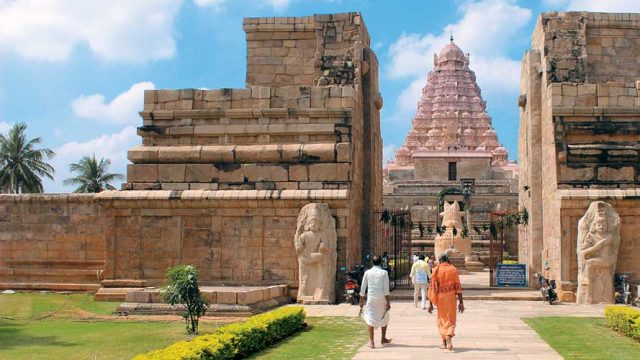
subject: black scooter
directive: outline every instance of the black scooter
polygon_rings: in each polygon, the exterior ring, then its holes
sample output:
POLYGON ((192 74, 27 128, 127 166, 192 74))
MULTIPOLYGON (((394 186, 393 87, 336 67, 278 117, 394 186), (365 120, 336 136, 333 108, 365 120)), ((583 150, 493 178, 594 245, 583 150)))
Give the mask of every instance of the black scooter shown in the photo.
POLYGON ((555 280, 549 280, 537 272, 535 275, 536 276, 542 293, 543 301, 548 301, 551 306, 554 301, 558 300, 557 294, 555 290, 556 288, 556 284, 555 280))

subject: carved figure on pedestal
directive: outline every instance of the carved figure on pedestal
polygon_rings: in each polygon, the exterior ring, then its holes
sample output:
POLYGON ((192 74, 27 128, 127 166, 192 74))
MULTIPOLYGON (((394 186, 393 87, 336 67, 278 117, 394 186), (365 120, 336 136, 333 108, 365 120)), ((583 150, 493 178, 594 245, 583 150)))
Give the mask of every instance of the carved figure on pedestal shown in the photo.
POLYGON ((335 298, 335 291, 334 287, 336 264, 337 235, 335 225, 335 221, 331 215, 328 205, 323 203, 312 203, 304 206, 298 216, 296 233, 294 241, 299 267, 299 275, 298 302, 305 303, 332 303, 335 298))
POLYGON ((444 203, 444 211, 439 214, 443 217, 442 226, 447 228, 443 235, 437 235, 435 239, 435 253, 440 254, 446 252, 450 249, 454 249, 458 251, 463 259, 471 254, 471 242, 469 238, 464 238, 461 236, 463 227, 461 217, 465 215, 460 209, 458 202, 454 200, 454 204, 444 203), (453 234, 454 227, 456 230, 456 235, 453 234))
POLYGON ((601 201, 596 201, 591 203, 585 215, 579 220, 577 240, 578 276, 577 302, 590 304, 603 302, 610 303, 614 301, 614 287, 613 280, 617 259, 620 240, 620 218, 611 205, 601 201))

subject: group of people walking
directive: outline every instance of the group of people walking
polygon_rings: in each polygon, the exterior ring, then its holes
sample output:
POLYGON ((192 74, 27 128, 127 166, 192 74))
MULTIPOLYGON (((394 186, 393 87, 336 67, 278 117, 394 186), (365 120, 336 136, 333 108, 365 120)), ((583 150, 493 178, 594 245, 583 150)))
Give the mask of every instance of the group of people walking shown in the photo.
MULTIPOLYGON (((462 295, 462 288, 459 278, 458 271, 449 261, 448 254, 439 255, 437 264, 433 265, 426 261, 424 255, 420 255, 417 261, 412 265, 410 277, 414 287, 414 306, 418 307, 419 294, 422 296, 421 309, 427 309, 431 315, 435 307, 437 311, 437 324, 442 342, 441 348, 453 351, 452 339, 455 335, 456 317, 456 310, 461 313, 465 310, 462 295), (428 297, 429 303, 428 310, 425 303, 428 297)), ((381 267, 383 261, 378 255, 372 258, 373 267, 365 272, 362 282, 360 297, 360 305, 363 317, 368 326, 369 338, 369 346, 375 349, 374 328, 381 328, 381 336, 380 345, 388 344, 393 341, 386 336, 389 317, 389 312, 391 308, 388 272, 381 267)))

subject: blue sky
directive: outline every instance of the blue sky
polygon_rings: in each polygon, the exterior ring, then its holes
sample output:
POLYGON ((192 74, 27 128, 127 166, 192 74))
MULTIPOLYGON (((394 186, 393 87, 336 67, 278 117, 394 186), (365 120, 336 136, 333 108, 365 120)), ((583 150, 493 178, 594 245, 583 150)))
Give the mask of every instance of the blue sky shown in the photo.
POLYGON ((382 111, 382 128, 386 159, 402 144, 411 122, 420 91, 433 64, 433 54, 445 45, 451 31, 462 49, 471 54, 470 68, 475 71, 500 141, 509 150, 511 159, 517 159, 519 61, 530 43, 530 36, 539 12, 553 10, 640 11, 640 0, 460 0, 454 1, 430 0, 120 0, 0 0, 0 132, 17 122, 27 122, 29 135, 42 137, 45 145, 58 153, 53 162, 56 172, 55 180, 44 183, 46 192, 70 191, 61 184, 68 176, 68 164, 93 153, 112 159, 114 172, 126 173, 126 149, 141 143, 134 130, 142 123, 136 112, 142 108, 143 89, 244 87, 245 65, 245 44, 241 18, 267 16, 303 16, 318 13, 357 11, 362 13, 380 62, 380 86, 385 105, 382 111))

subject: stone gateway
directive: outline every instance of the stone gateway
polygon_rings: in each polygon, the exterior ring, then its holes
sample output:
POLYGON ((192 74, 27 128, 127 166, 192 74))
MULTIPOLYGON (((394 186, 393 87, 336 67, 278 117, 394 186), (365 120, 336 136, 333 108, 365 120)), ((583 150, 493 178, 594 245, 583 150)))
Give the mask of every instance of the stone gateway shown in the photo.
POLYGON ((587 301, 611 301, 612 284, 592 284, 591 263, 607 262, 606 271, 618 273, 629 272, 631 284, 640 280, 640 223, 637 219, 640 209, 640 130, 638 126, 640 117, 640 69, 637 62, 640 57, 640 14, 573 12, 551 12, 541 14, 532 36, 532 49, 526 52, 522 61, 519 142, 520 177, 519 204, 529 210, 529 225, 519 229, 519 260, 528 265, 529 283, 534 282, 533 273, 545 271, 545 277, 556 280, 561 301, 587 301), (591 241, 608 243, 607 236, 619 243, 619 251, 591 249, 591 241), (600 291, 605 298, 587 299, 584 294, 586 283, 598 288, 585 290, 592 295, 600 291), (599 218, 593 212, 598 210, 607 215, 593 226, 591 218, 599 218), (616 226, 613 221, 613 207, 620 218, 616 226), (607 206, 593 201, 606 201, 607 206), (614 235, 612 231, 619 231, 619 238, 614 235))
POLYGON ((601 201, 594 201, 589 207, 586 213, 578 223, 577 253, 578 257, 578 279, 577 302, 590 304, 603 302, 610 303, 614 301, 614 286, 613 281, 620 240, 620 218, 611 205, 601 201))
POLYGON ((335 228, 335 221, 331 215, 328 205, 320 203, 312 203, 306 205, 302 208, 298 217, 296 235, 294 241, 299 267, 299 283, 297 301, 301 303, 311 303, 316 304, 333 302, 335 292, 336 256, 337 236, 335 228))

